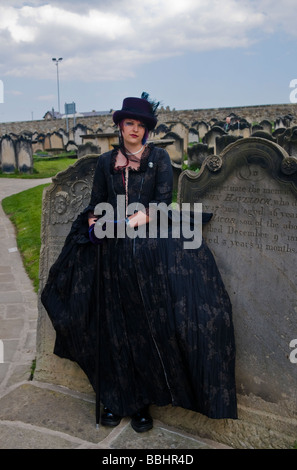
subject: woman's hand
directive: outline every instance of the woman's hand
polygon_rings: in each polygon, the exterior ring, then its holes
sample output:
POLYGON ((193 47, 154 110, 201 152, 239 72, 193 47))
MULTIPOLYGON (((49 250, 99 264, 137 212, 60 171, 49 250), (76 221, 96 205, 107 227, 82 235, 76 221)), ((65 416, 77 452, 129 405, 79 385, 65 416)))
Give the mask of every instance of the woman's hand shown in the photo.
POLYGON ((138 212, 128 217, 129 219, 129 226, 133 228, 137 226, 140 226, 145 224, 149 222, 150 218, 144 212, 140 211, 138 211, 138 212))
POLYGON ((88 218, 88 221, 89 227, 94 224, 95 224, 98 219, 98 218, 94 216, 95 217, 92 217, 88 218))

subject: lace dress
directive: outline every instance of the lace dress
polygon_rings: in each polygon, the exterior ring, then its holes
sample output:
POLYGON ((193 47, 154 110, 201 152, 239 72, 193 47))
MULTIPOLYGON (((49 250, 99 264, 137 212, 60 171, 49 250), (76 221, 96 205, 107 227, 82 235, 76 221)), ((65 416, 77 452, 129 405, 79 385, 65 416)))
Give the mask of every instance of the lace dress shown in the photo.
POLYGON ((116 168, 116 149, 99 157, 90 204, 74 223, 60 256, 50 271, 49 278, 42 294, 42 301, 48 312, 57 333, 55 353, 75 361, 83 368, 95 390, 96 328, 96 308, 99 294, 100 342, 100 395, 102 403, 121 416, 130 415, 147 404, 166 405, 170 404, 202 413, 211 418, 237 418, 235 379, 235 346, 231 303, 212 254, 204 242, 199 249, 184 249, 183 238, 168 238, 130 237, 105 239, 101 246, 100 267, 100 283, 96 271, 96 247, 87 240, 86 216, 99 202, 107 201, 116 209, 117 195, 125 196, 127 202, 139 204, 148 209, 150 202, 164 202, 170 205, 172 190, 172 172, 170 159, 166 151, 149 145, 142 156, 138 169, 123 170, 116 168))

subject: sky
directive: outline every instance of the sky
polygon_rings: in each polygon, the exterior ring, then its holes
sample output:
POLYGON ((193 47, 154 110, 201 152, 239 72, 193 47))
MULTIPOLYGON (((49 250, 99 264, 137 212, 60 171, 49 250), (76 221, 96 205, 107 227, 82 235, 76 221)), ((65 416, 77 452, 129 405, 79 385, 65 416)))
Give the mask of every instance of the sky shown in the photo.
POLYGON ((41 120, 49 109, 64 113, 65 103, 75 103, 77 112, 102 111, 121 108, 123 99, 128 96, 140 96, 143 90, 165 107, 178 110, 246 106, 295 102, 297 95, 297 33, 296 22, 297 0, 109 0, 11 1, 0 0, 0 122, 41 120), (57 67, 52 58, 62 58, 57 67))

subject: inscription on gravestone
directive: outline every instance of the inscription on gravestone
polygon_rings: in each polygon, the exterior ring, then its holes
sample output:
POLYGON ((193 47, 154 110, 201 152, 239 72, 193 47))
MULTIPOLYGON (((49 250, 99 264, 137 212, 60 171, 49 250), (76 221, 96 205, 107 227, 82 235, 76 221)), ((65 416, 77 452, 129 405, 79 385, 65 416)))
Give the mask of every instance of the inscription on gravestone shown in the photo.
POLYGON ((220 156, 208 157, 198 177, 185 171, 181 176, 179 183, 179 202, 202 202, 204 212, 213 212, 213 218, 204 228, 203 235, 214 254, 233 305, 237 352, 237 382, 238 392, 247 396, 252 394, 268 402, 282 404, 282 413, 288 416, 297 415, 297 367, 289 361, 291 339, 297 338, 297 276, 296 272, 297 250, 297 160, 290 157, 278 145, 260 138, 247 138, 230 145, 220 156))

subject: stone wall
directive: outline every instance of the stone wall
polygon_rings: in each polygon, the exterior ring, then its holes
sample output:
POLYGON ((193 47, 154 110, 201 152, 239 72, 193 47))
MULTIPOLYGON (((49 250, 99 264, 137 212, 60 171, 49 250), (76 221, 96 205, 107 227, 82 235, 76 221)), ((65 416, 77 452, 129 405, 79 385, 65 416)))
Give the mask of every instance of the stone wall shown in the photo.
MULTIPOLYGON (((247 119, 250 123, 255 122, 260 122, 265 119, 273 121, 280 116, 293 115, 295 125, 297 122, 297 104, 278 104, 276 105, 266 105, 239 107, 213 108, 205 109, 179 110, 160 110, 158 116, 160 123, 174 121, 181 121, 188 125, 192 125, 194 121, 205 121, 209 122, 212 118, 223 119, 231 113, 238 115, 243 118, 247 119)), ((50 133, 63 129, 66 133, 67 129, 67 124, 65 119, 59 119, 55 120, 41 120, 0 123, 0 136, 11 133, 20 134, 26 131, 34 133, 50 133)), ((113 125, 111 113, 103 116, 77 117, 75 121, 76 125, 81 124, 95 130, 113 125)), ((69 127, 73 126, 73 119, 69 119, 69 127)))

